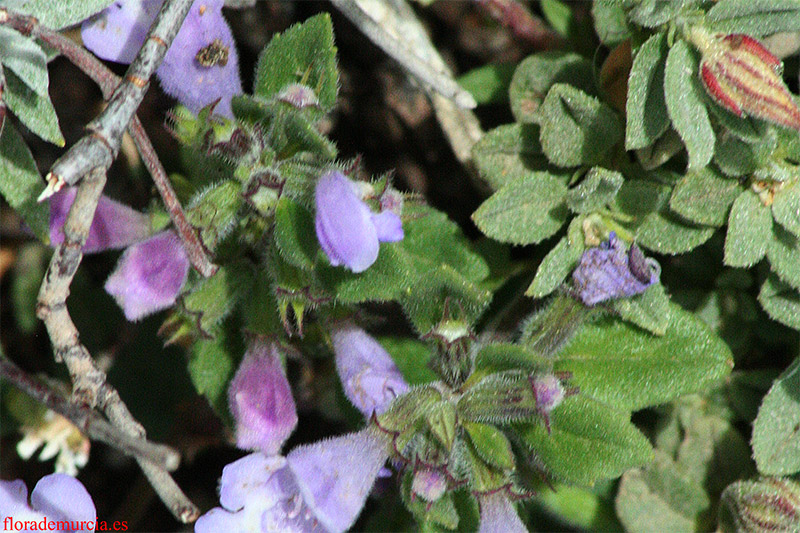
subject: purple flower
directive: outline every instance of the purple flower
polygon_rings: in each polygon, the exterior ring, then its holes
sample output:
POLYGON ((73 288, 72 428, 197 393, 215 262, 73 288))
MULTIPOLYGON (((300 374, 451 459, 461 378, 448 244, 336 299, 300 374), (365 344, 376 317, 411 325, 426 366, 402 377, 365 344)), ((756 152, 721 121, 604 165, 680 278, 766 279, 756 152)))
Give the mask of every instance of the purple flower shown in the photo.
POLYGON ((556 376, 552 374, 546 374, 529 378, 536 402, 536 409, 544 420, 548 434, 551 430, 549 414, 562 402, 565 397, 576 392, 576 389, 565 389, 560 379, 556 376))
MULTIPOLYGON (((46 518, 48 522, 56 521, 87 522, 94 526, 96 518, 96 509, 91 497, 79 480, 66 474, 55 473, 42 477, 32 491, 29 505, 26 485, 22 480, 8 481, 0 481, 0 521, 5 524, 6 518, 15 523, 19 521, 40 521, 46 518)), ((85 529, 78 526, 68 531, 85 529)))
MULTIPOLYGON (((101 196, 90 228, 88 237, 83 248, 83 253, 92 253, 112 249, 119 249, 144 239, 149 235, 151 226, 148 216, 132 209, 105 196, 101 196)), ((62 243, 64 239, 63 227, 78 190, 74 187, 64 189, 49 198, 50 214, 49 224, 51 245, 56 246, 62 243)))
POLYGON ((374 413, 381 414, 389 405, 394 398, 407 392, 409 387, 393 360, 383 347, 363 330, 350 323, 335 329, 332 334, 337 369, 346 395, 351 402, 368 418, 374 413))
POLYGON ((259 450, 268 456, 277 454, 285 441, 296 427, 298 420, 296 409, 289 384, 283 371, 276 343, 268 343, 256 338, 251 344, 236 374, 231 382, 228 393, 230 408, 236 422, 236 434, 237 446, 242 449, 259 450))
POLYGON ((260 453, 254 453, 226 466, 220 484, 220 507, 213 509, 201 517, 195 524, 196 533, 215 533, 221 531, 286 532, 343 532, 354 523, 379 472, 388 457, 387 446, 378 432, 368 429, 359 432, 296 448, 285 458, 278 456, 268 457, 260 453))
POLYGON ((105 290, 113 296, 122 309, 127 319, 133 321, 173 305, 187 277, 189 266, 189 260, 179 238, 173 231, 167 230, 155 235, 147 240, 131 246, 123 253, 116 268, 105 284, 105 290))
MULTIPOLYGON (((238 58, 231 31, 222 15, 223 0, 196 0, 158 70, 157 75, 165 92, 174 96, 194 113, 218 99, 222 99, 215 110, 225 116, 231 117, 231 97, 242 92, 238 68, 238 58)), ((83 22, 81 34, 86 47, 103 59, 129 64, 135 57, 143 43, 147 33, 161 6, 163 0, 119 0, 98 15, 83 22)))
POLYGON ((395 242, 403 239, 404 234, 400 217, 392 211, 386 210, 378 214, 372 212, 364 201, 358 185, 347 178, 340 171, 332 170, 322 175, 316 187, 315 200, 317 213, 315 224, 318 240, 333 266, 343 265, 355 273, 363 272, 377 260, 380 242, 395 242))
POLYGON ((437 470, 428 468, 424 468, 414 473, 411 490, 413 494, 418 495, 427 502, 436 502, 446 492, 447 486, 447 480, 445 475, 437 470))
POLYGON ((479 496, 480 508, 480 520, 479 533, 527 533, 527 529, 516 512, 513 505, 504 492, 496 492, 479 496))
POLYGON ((615 233, 611 231, 608 242, 603 243, 598 247, 587 250, 583 253, 579 265, 573 273, 573 279, 580 298, 588 307, 607 300, 633 296, 642 293, 651 285, 658 282, 661 268, 655 260, 645 257, 641 250, 634 244, 626 251, 624 244, 619 240, 615 233))

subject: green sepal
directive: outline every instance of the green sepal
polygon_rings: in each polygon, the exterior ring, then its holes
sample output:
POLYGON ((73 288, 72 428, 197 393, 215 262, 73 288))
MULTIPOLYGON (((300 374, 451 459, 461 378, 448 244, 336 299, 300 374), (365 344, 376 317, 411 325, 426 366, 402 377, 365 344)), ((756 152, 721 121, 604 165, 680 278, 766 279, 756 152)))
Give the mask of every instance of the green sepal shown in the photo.
POLYGON ((483 460, 480 453, 475 447, 473 443, 460 438, 457 442, 462 445, 453 452, 465 459, 465 464, 467 468, 467 475, 470 489, 475 492, 493 492, 508 485, 508 477, 504 471, 493 466, 489 463, 483 460))
POLYGON ((421 418, 425 416, 435 408, 443 401, 441 392, 432 386, 423 386, 413 388, 405 394, 395 399, 387 410, 377 417, 378 426, 386 432, 399 433, 415 426, 421 418))
POLYGON ((451 452, 456 435, 457 424, 456 410, 452 403, 448 402, 438 402, 425 412, 425 421, 432 434, 444 448, 447 452, 451 452))
POLYGON ((510 442, 503 432, 491 425, 467 421, 462 424, 469 437, 474 449, 483 460, 490 465, 505 471, 509 471, 514 469, 515 461, 510 442))
POLYGON ((529 348, 519 344, 505 343, 493 343, 482 347, 476 354, 474 362, 475 373, 482 372, 486 374, 508 370, 522 370, 526 372, 532 372, 536 370, 548 368, 551 364, 550 360, 541 356, 529 348))
POLYGON ((675 187, 670 198, 670 208, 680 215, 695 223, 716 226, 720 226, 725 223, 731 206, 743 189, 738 181, 726 178, 711 167, 706 167, 700 170, 688 172, 675 187))
POLYGON ((241 186, 237 181, 229 180, 208 187, 194 196, 190 205, 186 211, 187 218, 192 225, 200 229, 200 236, 203 243, 212 252, 217 246, 236 226, 238 219, 237 214, 242 204, 241 186))
POLYGON ((289 83, 301 83, 311 88, 318 97, 320 108, 324 111, 330 111, 336 103, 339 81, 333 31, 330 15, 323 13, 291 27, 282 33, 274 35, 267 46, 260 54, 256 71, 253 94, 264 99, 275 97, 289 83))
POLYGON ((626 105, 626 122, 625 149, 630 150, 644 148, 654 143, 670 126, 664 95, 665 64, 668 51, 664 32, 659 32, 650 37, 638 50, 632 64, 628 80, 628 95, 626 105))
POLYGON ((274 232, 276 247, 287 261, 296 267, 306 270, 312 270, 319 250, 315 233, 313 217, 309 211, 289 198, 283 197, 278 201, 275 213, 275 228, 274 232))
POLYGON ((472 215, 473 221, 484 234, 499 241, 517 244, 527 244, 538 243, 555 233, 565 223, 568 213, 564 199, 568 190, 563 180, 546 172, 537 172, 528 174, 506 184, 480 206, 472 215))
POLYGON ((591 81, 593 77, 591 62, 575 53, 553 51, 535 54, 523 60, 517 67, 513 75, 509 88, 509 97, 511 105, 511 109, 517 123, 525 124, 535 122, 535 112, 541 104, 550 88, 557 83, 568 84, 590 93, 595 91, 591 81))
POLYGON ((750 267, 762 259, 766 253, 769 239, 764 237, 772 233, 772 216, 768 207, 764 206, 758 196, 748 189, 739 194, 732 206, 729 217, 728 226, 724 249, 724 263, 729 266, 740 267, 750 267))
POLYGON ((245 261, 222 266, 212 277, 201 280, 190 292, 181 298, 181 308, 192 320, 195 326, 202 336, 207 337, 213 336, 213 330, 237 305, 242 298, 249 292, 253 282, 253 273, 251 268, 245 261))
POLYGON ((626 410, 635 410, 669 401, 681 395, 697 391, 728 374, 733 366, 732 356, 728 347, 709 327, 695 316, 672 303, 668 303, 668 326, 662 336, 655 336, 637 327, 610 317, 584 325, 566 346, 555 357, 554 370, 572 373, 571 383, 579 387, 581 395, 585 395, 626 410))
POLYGON ((623 132, 619 119, 611 108, 599 100, 570 85, 558 83, 551 87, 540 107, 536 110, 535 117, 540 127, 540 140, 543 151, 551 163, 561 167, 572 167, 580 165, 595 165, 601 163, 608 155, 613 146, 622 139, 623 132))
POLYGON ((493 424, 508 424, 512 422, 530 420, 538 415, 536 400, 530 383, 526 374, 518 371, 505 371, 488 375, 468 388, 458 401, 457 408, 459 420, 493 424))
POLYGON ((630 468, 644 464, 652 459, 653 451, 648 441, 630 421, 630 414, 597 402, 580 394, 567 398, 549 414, 551 433, 540 422, 516 424, 513 428, 526 448, 533 454, 535 464, 544 469, 545 473, 565 482, 588 486, 601 479, 617 477, 630 468))

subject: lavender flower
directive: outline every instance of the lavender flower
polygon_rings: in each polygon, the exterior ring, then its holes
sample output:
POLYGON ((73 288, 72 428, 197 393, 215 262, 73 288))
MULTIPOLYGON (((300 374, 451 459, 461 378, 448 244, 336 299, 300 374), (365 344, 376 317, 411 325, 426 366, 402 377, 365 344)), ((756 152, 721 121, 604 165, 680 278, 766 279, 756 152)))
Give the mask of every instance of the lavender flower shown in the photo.
MULTIPOLYGON (((158 70, 157 75, 165 92, 175 97, 194 113, 220 98, 216 111, 225 116, 231 117, 231 97, 242 92, 238 68, 238 59, 231 31, 222 15, 223 0, 196 0, 158 70)), ((122 63, 130 63, 135 57, 143 43, 147 32, 164 0, 118 0, 98 15, 83 22, 81 33, 85 46, 101 58, 122 63)))
POLYGON ((236 423, 236 439, 238 448, 259 450, 268 456, 277 454, 285 441, 293 431, 298 421, 296 410, 290 387, 282 368, 276 344, 257 339, 252 342, 229 388, 229 404, 236 423))
POLYGON ((127 319, 133 321, 173 305, 187 277, 189 266, 189 260, 177 235, 172 231, 168 230, 155 235, 149 239, 131 246, 123 253, 116 268, 105 284, 105 290, 113 296, 122 309, 127 319))
POLYGON ((611 231, 608 242, 602 243, 599 247, 586 250, 581 257, 580 264, 573 273, 573 279, 580 298, 588 307, 607 300, 633 296, 642 293, 651 285, 659 281, 660 267, 656 261, 645 257, 639 248, 634 244, 626 251, 624 245, 618 238, 615 233, 611 231))
POLYGON ((447 480, 444 474, 437 470, 428 468, 424 468, 414 473, 411 489, 413 494, 418 495, 427 502, 434 502, 443 496, 447 488, 447 480))
POLYGON ((396 365, 384 348, 363 330, 351 324, 347 324, 334 330, 332 336, 337 370, 347 397, 368 419, 373 413, 380 414, 386 409, 394 398, 407 392, 409 387, 396 365))
MULTIPOLYGON (((111 249, 119 249, 142 240, 150 234, 150 222, 147 216, 105 196, 101 196, 90 228, 88 237, 83 248, 83 253, 93 253, 111 249)), ((70 209, 77 193, 77 188, 64 188, 49 199, 50 213, 49 225, 51 246, 56 246, 62 243, 64 239, 63 227, 70 209)))
POLYGON ((333 266, 343 265, 355 273, 363 272, 377 260, 380 242, 395 242, 403 239, 404 235, 401 220, 396 213, 386 210, 378 214, 372 212, 364 201, 358 185, 346 178, 341 172, 333 170, 326 173, 321 177, 316 187, 315 198, 317 214, 315 223, 318 240, 333 266))
MULTIPOLYGON (((10 520, 14 522, 32 520, 37 522, 46 518, 50 522, 55 521, 88 522, 94 526, 96 518, 96 509, 91 497, 81 482, 71 476, 61 473, 55 473, 42 477, 32 491, 29 505, 26 485, 22 480, 4 481, 0 480, 0 521, 10 520)), ((86 529, 78 527, 74 530, 86 529)))
POLYGON ((480 508, 480 520, 479 533, 527 533, 527 529, 516 512, 511 502, 503 492, 496 492, 479 496, 480 508))
POLYGON ((343 532, 352 525, 360 512, 368 493, 388 455, 387 446, 379 433, 367 429, 359 432, 296 448, 285 458, 278 456, 268 457, 260 453, 254 453, 224 467, 220 488, 220 507, 213 509, 200 518, 195 525, 196 533, 215 533, 219 531, 286 532, 343 532))

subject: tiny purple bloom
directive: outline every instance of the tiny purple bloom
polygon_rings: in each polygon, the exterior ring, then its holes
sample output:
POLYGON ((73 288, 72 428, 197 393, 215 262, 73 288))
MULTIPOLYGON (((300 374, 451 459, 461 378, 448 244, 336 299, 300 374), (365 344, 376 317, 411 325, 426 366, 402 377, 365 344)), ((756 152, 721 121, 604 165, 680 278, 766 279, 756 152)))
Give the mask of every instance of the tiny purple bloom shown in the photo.
POLYGON ((360 512, 379 472, 389 456, 387 443, 373 429, 369 428, 358 432, 298 447, 288 454, 287 459, 291 470, 294 474, 304 501, 322 525, 333 533, 345 531, 354 523, 360 512))
POLYGON ((113 296, 122 309, 127 319, 133 321, 173 305, 186 280, 189 267, 189 260, 177 235, 171 229, 155 235, 149 239, 131 246, 124 252, 115 269, 105 284, 105 290, 113 296))
POLYGON ((533 377, 531 383, 538 408, 546 413, 550 412, 561 403, 566 395, 566 392, 560 380, 555 376, 551 374, 533 377))
POLYGON ((394 398, 406 393, 409 387, 391 357, 381 345, 363 330, 351 324, 347 324, 334 330, 332 334, 336 365, 346 396, 367 418, 374 413, 381 414, 389 405, 394 398))
MULTIPOLYGON (((101 196, 90 228, 88 237, 83 248, 83 253, 94 253, 106 250, 123 248, 144 239, 149 235, 151 227, 148 216, 105 196, 101 196)), ((56 246, 62 243, 64 239, 63 226, 77 193, 77 188, 64 188, 49 199, 50 211, 50 219, 49 223, 51 246, 56 246)))
POLYGON ((259 450, 268 456, 277 454, 284 443, 296 427, 298 419, 295 405, 290 387, 282 368, 276 343, 268 343, 257 339, 252 342, 229 388, 229 404, 236 423, 236 434, 237 446, 242 449, 259 450))
POLYGON ((377 260, 380 242, 395 242, 403 239, 404 235, 400 218, 396 213, 387 210, 379 214, 372 213, 362 198, 360 188, 340 172, 334 170, 323 174, 316 187, 315 198, 317 213, 315 223, 318 240, 333 266, 343 265, 355 273, 363 272, 377 260))
POLYGON ((96 519, 96 509, 91 497, 81 482, 71 476, 61 473, 55 473, 42 477, 32 491, 30 505, 28 503, 27 489, 23 480, 7 481, 0 480, 0 521, 10 518, 14 521, 34 520, 37 522, 46 518, 49 522, 58 521, 81 521, 94 523, 96 519))
POLYGON ((444 494, 447 488, 447 480, 445 475, 439 471, 434 469, 424 468, 414 473, 411 489, 413 493, 418 495, 427 502, 435 502, 444 494))
POLYGON ((527 528, 523 523, 516 512, 512 503, 503 492, 497 492, 479 496, 480 508, 480 523, 478 533, 527 533, 527 528))
MULTIPOLYGON (((238 68, 238 58, 232 34, 222 14, 223 0, 196 0, 158 70, 157 75, 165 92, 173 96, 195 113, 216 100, 221 99, 216 111, 222 115, 232 117, 231 98, 242 92, 238 68)), ((162 0, 119 0, 97 16, 83 22, 81 33, 85 46, 101 58, 122 63, 131 63, 144 41, 147 32, 162 4, 162 0)))
POLYGON ((579 265, 573 273, 573 279, 580 298, 588 307, 607 300, 633 296, 642 293, 651 285, 658 282, 660 274, 660 267, 654 259, 646 258, 640 249, 634 244, 626 251, 624 244, 619 240, 615 233, 611 231, 608 241, 603 243, 598 247, 587 250, 583 253, 579 265))

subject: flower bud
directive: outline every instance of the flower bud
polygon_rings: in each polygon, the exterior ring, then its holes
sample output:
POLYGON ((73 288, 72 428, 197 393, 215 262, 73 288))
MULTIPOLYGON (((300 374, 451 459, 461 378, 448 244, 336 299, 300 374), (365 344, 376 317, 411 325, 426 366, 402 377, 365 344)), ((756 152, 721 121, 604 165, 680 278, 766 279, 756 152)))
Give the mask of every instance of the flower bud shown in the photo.
POLYGON ((363 330, 351 324, 347 324, 334 330, 332 337, 337 368, 346 396, 366 417, 370 417, 373 413, 380 414, 384 412, 394 398, 406 393, 409 387, 396 365, 384 348, 363 330))
POLYGON ((414 473, 411 489, 413 494, 418 495, 427 502, 434 502, 441 498, 447 488, 447 477, 440 471, 428 468, 424 468, 414 473))
POLYGON ((788 478, 764 478, 758 481, 738 481, 727 487, 721 495, 720 525, 723 532, 746 531, 755 533, 800 531, 800 484, 788 478))
POLYGON ((283 371, 276 344, 256 339, 251 344, 228 390, 229 405, 236 423, 236 434, 237 448, 259 450, 268 456, 277 454, 286 440, 296 427, 298 420, 296 409, 289 384, 283 371))
POLYGON ((133 321, 173 305, 186 280, 189 267, 189 260, 177 235, 172 231, 164 231, 147 240, 131 246, 123 253, 115 269, 105 284, 105 290, 113 296, 128 320, 133 321))
POLYGON ((740 117, 746 114, 793 129, 800 130, 800 110, 781 78, 781 62, 757 40, 744 34, 712 35, 700 28, 694 28, 690 31, 689 38, 702 54, 700 66, 700 76, 708 94, 721 106, 740 117))
POLYGON ((306 107, 319 105, 319 101, 317 96, 314 91, 310 87, 297 83, 292 83, 284 87, 277 96, 277 100, 287 103, 298 109, 302 109, 306 107))

